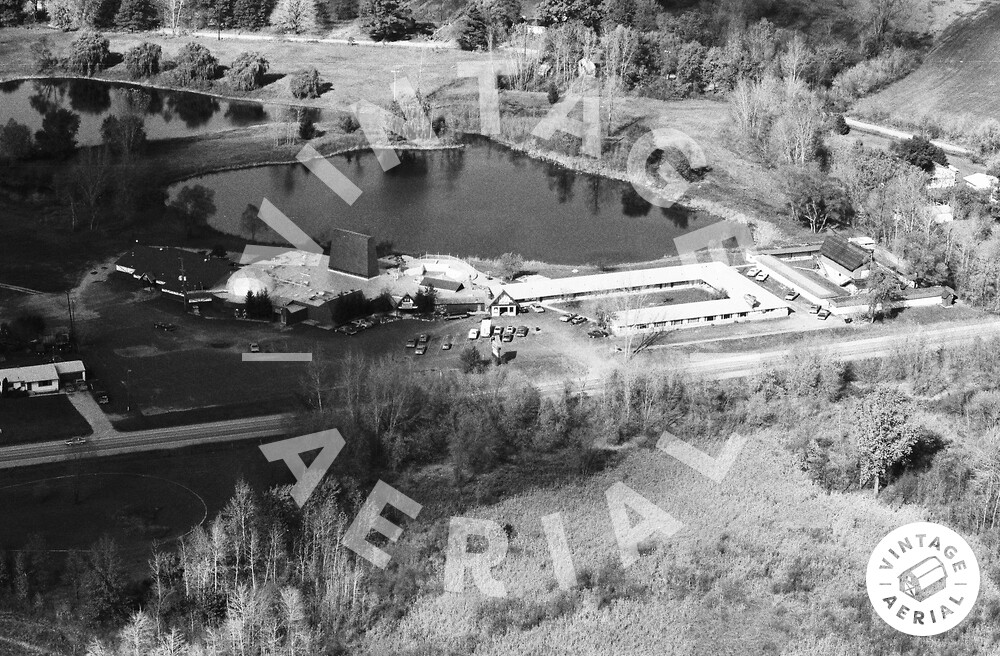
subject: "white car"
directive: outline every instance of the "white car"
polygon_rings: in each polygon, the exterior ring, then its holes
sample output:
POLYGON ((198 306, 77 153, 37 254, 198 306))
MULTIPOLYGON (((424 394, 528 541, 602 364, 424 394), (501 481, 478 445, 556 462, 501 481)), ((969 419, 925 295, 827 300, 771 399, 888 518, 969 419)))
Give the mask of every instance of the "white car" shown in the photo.
POLYGON ((479 331, 477 328, 473 328, 469 330, 468 335, 468 339, 470 340, 474 340, 478 339, 479 335, 479 331))
POLYGON ((530 306, 531 310, 536 313, 543 313, 545 312, 545 308, 543 306, 536 304, 530 306))
POLYGON ((760 271, 757 267, 753 267, 746 271, 746 276, 751 278, 756 276, 760 271))
POLYGON ((260 352, 260 348, 258 343, 250 343, 249 347, 250 353, 258 353, 260 352))
POLYGON ((769 276, 770 275, 766 272, 762 271, 755 276, 755 280, 759 282, 763 282, 767 280, 769 276))

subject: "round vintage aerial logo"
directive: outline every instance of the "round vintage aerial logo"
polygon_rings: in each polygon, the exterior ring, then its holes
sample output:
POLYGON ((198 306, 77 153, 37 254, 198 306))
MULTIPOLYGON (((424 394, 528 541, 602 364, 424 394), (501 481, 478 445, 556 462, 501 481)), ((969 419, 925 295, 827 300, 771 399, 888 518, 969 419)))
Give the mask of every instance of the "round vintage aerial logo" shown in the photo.
POLYGON ((956 626, 969 614, 977 599, 980 587, 980 569, 975 555, 966 541, 949 528, 931 522, 916 522, 893 530, 880 541, 869 559, 866 579, 869 598, 878 615, 893 628, 913 636, 930 636, 942 633, 956 626))

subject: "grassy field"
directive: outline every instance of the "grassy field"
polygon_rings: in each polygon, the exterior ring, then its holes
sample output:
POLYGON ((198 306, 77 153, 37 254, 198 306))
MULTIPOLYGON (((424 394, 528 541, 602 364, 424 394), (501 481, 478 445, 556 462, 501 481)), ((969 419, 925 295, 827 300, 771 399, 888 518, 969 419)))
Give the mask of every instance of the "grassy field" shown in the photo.
POLYGON ((857 109, 865 114, 886 115, 910 125, 919 125, 925 116, 944 115, 958 119, 965 117, 975 122, 1000 116, 1000 81, 996 74, 997 64, 1000 59, 1000 5, 993 3, 981 3, 978 10, 952 25, 943 35, 917 71, 881 92, 858 102, 857 109))
POLYGON ((64 439, 92 434, 91 428, 65 395, 55 395, 0 399, 0 445, 4 445, 64 439))

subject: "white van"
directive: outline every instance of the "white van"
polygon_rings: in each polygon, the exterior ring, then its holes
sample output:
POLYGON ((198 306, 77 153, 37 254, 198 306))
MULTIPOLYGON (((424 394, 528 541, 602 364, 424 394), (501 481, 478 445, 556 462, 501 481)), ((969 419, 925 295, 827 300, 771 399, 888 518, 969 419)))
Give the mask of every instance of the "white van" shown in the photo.
POLYGON ((488 318, 482 320, 480 325, 479 332, 480 336, 487 338, 492 335, 492 320, 488 318))

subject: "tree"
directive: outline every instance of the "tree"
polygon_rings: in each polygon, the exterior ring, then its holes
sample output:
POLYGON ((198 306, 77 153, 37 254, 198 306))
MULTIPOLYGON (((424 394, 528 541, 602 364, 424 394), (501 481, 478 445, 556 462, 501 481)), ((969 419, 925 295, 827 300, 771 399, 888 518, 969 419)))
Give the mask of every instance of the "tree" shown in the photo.
POLYGON ((875 267, 871 272, 867 280, 868 305, 871 323, 874 323, 877 313, 885 311, 889 304, 899 300, 901 296, 902 285, 895 276, 880 267, 875 267))
POLYGON ((509 280, 522 271, 524 264, 523 258, 519 255, 514 253, 509 252, 504 254, 499 258, 498 267, 498 274, 505 280, 509 280))
POLYGON ((397 0, 365 0, 362 11, 365 18, 363 25, 371 38, 376 41, 396 41, 404 39, 416 32, 416 23, 408 6, 397 0))
POLYGON ((74 214, 72 228, 76 229, 75 210, 75 203, 79 202, 86 206, 89 211, 90 218, 89 225, 90 230, 96 229, 99 221, 99 215, 98 208, 101 201, 112 186, 112 170, 103 149, 87 149, 78 159, 69 171, 68 187, 65 191, 64 195, 71 204, 71 210, 74 214))
POLYGON ((152 29, 157 26, 159 22, 157 10, 152 0, 122 0, 114 19, 115 27, 121 30, 133 32, 146 31, 152 29))
POLYGON ((233 19, 234 26, 241 29, 250 30, 257 30, 267 25, 268 21, 268 12, 270 8, 270 3, 266 0, 234 0, 232 7, 233 19))
POLYGON ((201 185, 195 185, 191 186, 185 185, 178 193, 174 200, 169 203, 170 207, 179 213, 184 223, 187 235, 191 236, 197 226, 204 224, 207 220, 216 210, 214 202, 214 191, 201 185))
POLYGON ((51 44, 47 37, 44 37, 32 43, 30 49, 35 66, 35 71, 40 74, 50 74, 56 71, 60 67, 61 63, 58 57, 56 57, 51 48, 51 44))
POLYGON ((289 88, 292 96, 298 99, 313 98, 318 98, 321 92, 323 82, 316 68, 311 69, 299 72, 292 76, 289 82, 289 88))
POLYGON ((162 48, 157 44, 145 42, 126 51, 125 66, 130 76, 134 79, 148 78, 159 73, 162 54, 162 48))
POLYGON ((460 366, 463 373, 480 373, 490 364, 490 359, 483 357, 475 345, 469 345, 461 351, 459 356, 460 366))
POLYGON ((846 120, 843 114, 839 113, 834 116, 833 131, 834 133, 840 135, 846 135, 850 133, 851 129, 846 120))
POLYGON ((871 482, 876 497, 881 483, 891 468, 904 462, 911 453, 917 441, 918 431, 910 422, 911 411, 909 399, 896 389, 880 386, 863 398, 858 406, 858 419, 856 423, 859 456, 861 461, 861 486, 871 482))
POLYGON ((13 118, 9 120, 0 130, 0 159, 10 163, 20 161, 29 157, 34 149, 34 145, 30 128, 17 122, 13 118))
POLYGON ((270 24, 283 32, 297 34, 316 31, 318 27, 318 20, 315 0, 279 0, 270 17, 270 24))
POLYGON ((80 115, 63 108, 54 108, 47 111, 43 117, 42 128, 35 133, 35 140, 39 152, 46 156, 55 157, 66 157, 76 149, 76 137, 80 124, 80 115))
POLYGON ((130 158, 142 151, 146 143, 147 136, 144 127, 144 121, 141 116, 134 114, 125 114, 121 116, 112 114, 106 117, 102 123, 101 128, 102 141, 113 153, 124 158, 130 158))
POLYGON ((460 48, 468 51, 489 49, 490 37, 486 19, 477 3, 471 3, 466 9, 466 14, 463 21, 463 26, 457 39, 460 48))
POLYGON ((927 138, 916 135, 909 140, 894 142, 891 147, 891 151, 902 160, 927 172, 933 171, 935 163, 944 166, 948 165, 948 159, 944 150, 930 142, 927 138))
POLYGON ((257 232, 264 224, 259 215, 259 207, 249 203, 242 213, 240 219, 240 226, 243 231, 248 234, 250 242, 255 241, 257 232))
POLYGON ((171 73, 175 82, 181 86, 206 86, 210 80, 214 79, 217 73, 218 61, 205 46, 194 42, 183 45, 176 59, 176 66, 171 73))
POLYGON ((232 22, 232 18, 233 0, 195 0, 195 4, 198 8, 208 20, 208 24, 216 28, 220 40, 221 38, 221 30, 230 26, 232 22))
POLYGON ((264 79, 269 66, 267 60, 257 52, 244 52, 233 62, 227 74, 228 79, 235 89, 246 92, 259 88, 263 85, 264 79))
POLYGON ((106 67, 110 57, 109 43, 108 39, 98 32, 84 32, 71 44, 71 53, 67 61, 67 68, 73 72, 83 75, 90 76, 106 67))
POLYGON ((536 12, 539 16, 543 25, 548 26, 571 21, 579 21, 585 26, 591 29, 598 29, 604 17, 604 12, 601 0, 542 0, 536 7, 536 12))
POLYGON ((24 3, 19 0, 0 0, 0 27, 11 27, 20 25, 25 21, 26 15, 24 11, 24 3))
POLYGON ((787 167, 785 174, 784 186, 786 197, 792 216, 815 233, 821 232, 830 224, 848 224, 851 214, 851 207, 845 191, 836 180, 815 169, 803 169, 796 167, 787 167))
POLYGON ((189 12, 190 0, 159 0, 161 15, 164 17, 166 25, 171 31, 172 35, 176 36, 179 27, 189 12))

